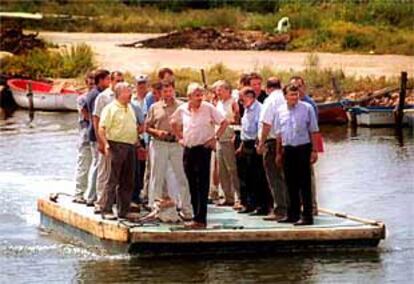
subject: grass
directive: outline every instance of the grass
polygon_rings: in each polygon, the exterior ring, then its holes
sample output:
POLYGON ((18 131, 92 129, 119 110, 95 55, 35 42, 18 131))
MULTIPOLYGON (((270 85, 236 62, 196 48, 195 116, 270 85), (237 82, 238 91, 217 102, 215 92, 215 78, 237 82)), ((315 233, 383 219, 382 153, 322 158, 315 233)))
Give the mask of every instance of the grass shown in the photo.
POLYGON ((334 0, 328 1, 319 0, 309 1, 292 0, 288 1, 265 0, 259 1, 219 1, 215 0, 195 1, 176 0, 172 1, 152 1, 136 0, 122 1, 108 0, 79 2, 74 0, 36 1, 21 1, 3 0, 1 10, 7 11, 42 12, 46 14, 61 14, 83 16, 70 18, 47 17, 43 20, 35 23, 26 21, 20 21, 26 28, 36 26, 40 29, 47 30, 87 32, 166 32, 192 27, 209 27, 257 30, 272 32, 279 19, 285 16, 290 18, 293 39, 288 48, 289 50, 339 52, 367 52, 414 55, 414 2, 401 0, 339 1, 334 0), (208 9, 191 9, 195 6, 208 9))
POLYGON ((59 49, 35 49, 24 55, 7 57, 1 60, 0 65, 0 73, 11 75, 17 75, 35 78, 44 78, 48 77, 53 78, 72 78, 83 75, 94 67, 94 57, 92 49, 87 44, 80 44, 69 48, 59 49))

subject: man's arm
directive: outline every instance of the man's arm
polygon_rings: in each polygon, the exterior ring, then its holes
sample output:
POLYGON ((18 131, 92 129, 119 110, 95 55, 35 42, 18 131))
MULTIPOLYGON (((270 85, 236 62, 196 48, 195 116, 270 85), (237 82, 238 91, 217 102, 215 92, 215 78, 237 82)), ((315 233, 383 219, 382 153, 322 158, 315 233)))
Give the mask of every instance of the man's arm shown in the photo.
POLYGON ((101 126, 99 129, 98 133, 103 146, 103 152, 102 152, 104 156, 108 156, 110 150, 110 146, 106 138, 106 132, 105 128, 101 126))
POLYGON ((280 167, 283 165, 283 151, 282 140, 281 135, 277 135, 276 140, 276 164, 279 168, 280 167))
POLYGON ((317 132, 313 132, 311 133, 312 145, 312 150, 310 160, 311 164, 313 164, 317 161, 318 157, 318 153, 316 147, 316 146, 318 142, 317 132))
POLYGON ((259 143, 257 147, 257 153, 259 154, 263 154, 264 150, 264 144, 269 134, 271 129, 271 125, 264 122, 262 122, 262 126, 261 135, 259 138, 259 143))

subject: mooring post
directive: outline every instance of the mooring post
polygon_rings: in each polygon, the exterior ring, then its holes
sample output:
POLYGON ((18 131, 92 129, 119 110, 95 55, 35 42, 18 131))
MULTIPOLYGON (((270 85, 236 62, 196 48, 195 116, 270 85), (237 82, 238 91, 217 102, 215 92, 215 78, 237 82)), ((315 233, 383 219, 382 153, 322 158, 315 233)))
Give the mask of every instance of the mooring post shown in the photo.
POLYGON ((34 107, 33 96, 32 87, 32 83, 30 80, 28 83, 28 91, 27 95, 29 102, 29 123, 31 123, 34 119, 34 107))
POLYGON ((401 128, 403 123, 404 110, 406 94, 407 80, 407 72, 403 71, 402 73, 401 71, 400 93, 399 94, 399 102, 396 115, 396 126, 397 128, 401 128))

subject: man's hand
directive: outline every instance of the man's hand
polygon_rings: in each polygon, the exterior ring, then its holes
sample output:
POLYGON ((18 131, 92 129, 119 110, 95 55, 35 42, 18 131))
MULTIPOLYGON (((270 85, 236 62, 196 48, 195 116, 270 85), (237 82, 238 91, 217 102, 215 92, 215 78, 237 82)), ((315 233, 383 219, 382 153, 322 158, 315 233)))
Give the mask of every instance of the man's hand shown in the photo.
POLYGON ((167 131, 161 130, 157 130, 157 137, 162 140, 166 138, 169 134, 167 131))
POLYGON ((281 167, 283 166, 283 155, 281 153, 277 153, 279 154, 276 154, 276 159, 275 157, 276 166, 280 168, 281 167))
POLYGON ((312 164, 316 163, 316 162, 318 159, 318 154, 316 150, 313 150, 311 153, 310 159, 310 163, 312 164))
POLYGON ((256 149, 257 154, 262 155, 264 152, 265 147, 263 146, 265 146, 263 142, 259 142, 259 144, 257 144, 256 149))
POLYGON ((240 156, 241 155, 242 147, 241 145, 236 149, 235 154, 236 156, 240 156))
POLYGON ((204 147, 209 148, 213 150, 217 149, 216 148, 216 145, 217 141, 215 137, 214 137, 210 139, 204 144, 204 147))
POLYGON ((97 143, 98 147, 97 148, 100 153, 103 154, 104 154, 104 150, 105 146, 102 142, 99 142, 97 143))
POLYGON ((103 155, 106 157, 108 157, 110 153, 110 145, 108 144, 107 143, 104 147, 103 151, 103 155))

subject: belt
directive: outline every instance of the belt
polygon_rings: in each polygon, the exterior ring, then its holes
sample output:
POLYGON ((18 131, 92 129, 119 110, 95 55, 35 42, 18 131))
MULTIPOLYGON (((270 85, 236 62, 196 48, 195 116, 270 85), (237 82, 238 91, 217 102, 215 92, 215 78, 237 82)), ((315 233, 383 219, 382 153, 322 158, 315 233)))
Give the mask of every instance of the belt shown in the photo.
POLYGON ((175 143, 179 142, 175 139, 175 137, 173 138, 169 139, 171 138, 159 139, 158 138, 154 139, 154 141, 158 141, 170 143, 175 143))

